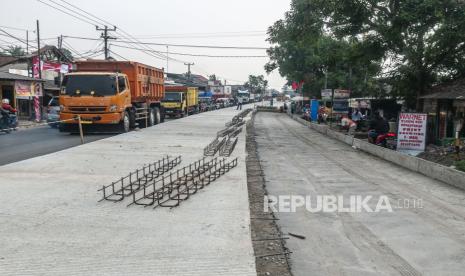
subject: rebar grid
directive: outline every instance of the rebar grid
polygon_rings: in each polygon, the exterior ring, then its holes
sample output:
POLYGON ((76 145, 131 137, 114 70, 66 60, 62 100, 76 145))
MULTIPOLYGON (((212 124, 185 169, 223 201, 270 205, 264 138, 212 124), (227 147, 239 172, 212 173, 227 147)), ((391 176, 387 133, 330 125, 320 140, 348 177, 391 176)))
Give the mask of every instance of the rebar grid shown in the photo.
POLYGON ((167 156, 162 159, 150 164, 142 166, 142 168, 130 173, 126 176, 106 186, 101 186, 103 187, 97 191, 102 191, 103 195, 102 199, 100 201, 106 200, 115 202, 122 201, 124 198, 129 196, 140 189, 148 183, 159 177, 165 173, 171 170, 176 166, 181 163, 181 156, 175 157, 174 159, 168 156, 167 156))

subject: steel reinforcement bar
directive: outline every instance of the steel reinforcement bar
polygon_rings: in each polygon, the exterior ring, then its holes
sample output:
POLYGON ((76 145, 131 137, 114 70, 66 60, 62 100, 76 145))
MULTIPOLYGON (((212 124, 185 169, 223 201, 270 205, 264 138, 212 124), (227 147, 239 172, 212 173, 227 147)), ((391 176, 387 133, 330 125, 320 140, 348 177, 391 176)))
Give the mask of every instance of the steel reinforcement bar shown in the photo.
POLYGON ((219 137, 217 137, 206 147, 204 149, 204 156, 213 156, 216 154, 226 141, 227 138, 225 137, 220 140, 219 137))
POLYGON ((233 168, 237 166, 237 158, 229 162, 224 159, 215 158, 202 164, 205 165, 198 168, 199 169, 190 170, 185 174, 179 177, 173 177, 174 175, 167 176, 153 183, 152 187, 150 187, 152 191, 147 193, 145 188, 137 193, 143 193, 142 196, 136 199, 136 194, 133 195, 133 201, 130 205, 134 204, 146 206, 163 207, 175 207, 179 206, 181 202, 187 199, 198 191, 228 172, 233 168))
POLYGON ((221 146, 220 152, 220 156, 222 156, 229 157, 232 153, 233 152, 238 140, 238 137, 230 137, 222 147, 221 146))
POLYGON ((216 163, 217 158, 211 159, 209 162, 205 157, 186 166, 157 179, 156 179, 145 185, 136 193, 133 193, 132 196, 133 202, 128 205, 128 206, 133 204, 138 205, 149 206, 154 204, 157 196, 164 195, 177 180, 183 177, 189 176, 195 174, 195 172, 202 172, 211 166, 215 161, 216 163))
POLYGON ((106 200, 116 202, 120 201, 136 192, 149 183, 175 167, 181 163, 181 155, 174 158, 167 156, 155 162, 144 166, 142 168, 130 173, 126 176, 108 185, 104 186, 97 191, 102 191, 103 196, 100 201, 106 200))

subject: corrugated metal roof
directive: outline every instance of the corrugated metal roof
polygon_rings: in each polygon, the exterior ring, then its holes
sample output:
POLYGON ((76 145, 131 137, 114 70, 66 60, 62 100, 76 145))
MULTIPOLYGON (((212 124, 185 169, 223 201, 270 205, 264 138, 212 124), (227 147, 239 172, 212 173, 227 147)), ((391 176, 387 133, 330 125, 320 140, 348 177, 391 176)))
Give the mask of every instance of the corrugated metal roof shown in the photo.
POLYGON ((12 74, 7 72, 0 72, 0 80, 13 80, 30 81, 39 81, 43 82, 46 80, 41 79, 37 79, 20 75, 16 74, 12 74))
POLYGON ((433 93, 420 97, 423 99, 448 99, 465 100, 465 79, 461 79, 456 81, 449 83, 438 85, 434 87, 429 91, 433 93))

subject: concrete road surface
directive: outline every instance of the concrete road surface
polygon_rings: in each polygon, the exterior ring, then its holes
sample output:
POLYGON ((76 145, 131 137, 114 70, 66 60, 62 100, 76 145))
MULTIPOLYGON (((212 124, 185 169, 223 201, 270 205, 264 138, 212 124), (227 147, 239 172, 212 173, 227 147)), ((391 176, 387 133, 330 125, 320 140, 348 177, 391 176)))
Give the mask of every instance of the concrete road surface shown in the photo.
MULTIPOLYGON (((293 273, 297 276, 318 275, 465 275, 465 192, 361 152, 337 141, 328 138, 292 120, 287 115, 272 113, 258 113, 255 123, 259 155, 263 163, 267 189, 270 195, 296 195, 311 196, 311 207, 317 207, 316 195, 340 195, 346 199, 353 195, 376 198, 387 197, 393 210, 389 212, 385 210, 378 212, 310 212, 304 207, 297 208, 295 213, 277 212, 278 222, 284 234, 292 233, 305 236, 305 240, 291 237, 287 242, 289 250, 293 252, 290 256, 293 273)), ((378 201, 371 200, 368 205, 374 209, 378 201)), ((344 206, 352 206, 348 202, 344 202, 344 206)))
MULTIPOLYGON (((27 129, 11 132, 10 134, 0 133, 0 166, 3 165, 51 153, 76 146, 81 144, 79 135, 72 135, 65 133, 60 133, 57 129, 46 126, 27 129)), ((86 143, 102 139, 107 137, 114 136, 111 134, 94 134, 90 135, 85 135, 85 141, 86 143)))

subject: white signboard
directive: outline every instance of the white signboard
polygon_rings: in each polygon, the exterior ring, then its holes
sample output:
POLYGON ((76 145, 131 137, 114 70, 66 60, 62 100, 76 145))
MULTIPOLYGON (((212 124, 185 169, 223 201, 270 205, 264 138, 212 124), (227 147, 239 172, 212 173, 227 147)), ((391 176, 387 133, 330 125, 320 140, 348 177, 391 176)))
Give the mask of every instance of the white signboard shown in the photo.
POLYGON ((426 134, 427 118, 427 114, 417 113, 401 113, 399 116, 398 137, 397 146, 397 150, 413 150, 424 151, 425 149, 426 134))
POLYGON ((350 90, 346 90, 336 89, 334 91, 334 99, 349 99, 350 97, 350 90))
POLYGON ((332 98, 332 89, 324 89, 322 90, 321 91, 321 96, 322 100, 331 100, 332 98))
POLYGON ((232 93, 232 89, 231 86, 224 86, 224 94, 230 95, 232 93))

